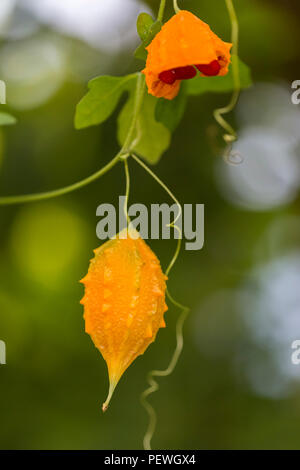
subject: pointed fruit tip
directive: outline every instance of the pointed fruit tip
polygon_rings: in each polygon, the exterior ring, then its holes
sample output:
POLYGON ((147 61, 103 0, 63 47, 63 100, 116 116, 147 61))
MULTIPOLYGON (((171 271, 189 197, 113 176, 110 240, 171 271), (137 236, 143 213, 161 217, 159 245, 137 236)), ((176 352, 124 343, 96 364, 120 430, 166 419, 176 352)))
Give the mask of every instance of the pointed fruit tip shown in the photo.
POLYGON ((104 403, 102 406, 102 412, 105 413, 106 412, 108 408, 108 404, 104 403))
POLYGON ((109 390, 107 398, 105 402, 103 403, 102 408, 103 413, 107 411, 108 408, 112 397, 115 389, 118 383, 118 380, 112 380, 114 381, 110 381, 109 390))

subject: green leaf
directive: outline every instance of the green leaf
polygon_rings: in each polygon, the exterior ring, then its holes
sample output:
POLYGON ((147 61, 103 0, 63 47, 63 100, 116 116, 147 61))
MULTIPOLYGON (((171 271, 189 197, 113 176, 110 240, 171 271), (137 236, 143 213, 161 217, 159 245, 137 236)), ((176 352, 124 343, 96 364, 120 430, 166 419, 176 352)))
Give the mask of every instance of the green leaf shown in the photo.
MULTIPOLYGON (((170 144, 171 136, 169 131, 163 124, 156 121, 155 118, 155 110, 157 99, 147 93, 144 98, 142 106, 137 119, 136 128, 132 141, 133 141, 133 151, 145 159, 148 163, 153 164, 157 163, 164 152, 166 151, 170 144)), ((120 113, 118 120, 118 138, 121 145, 124 145, 133 117, 134 102, 135 96, 133 92, 120 113)))
POLYGON ((152 17, 147 13, 142 13, 138 16, 137 21, 137 31, 139 35, 141 40, 143 41, 147 40, 152 24, 153 26, 154 21, 152 17))
POLYGON ((89 91, 82 99, 77 106, 75 117, 75 124, 76 130, 103 123, 113 112, 117 105, 123 93, 127 90, 131 83, 136 78, 136 74, 134 74, 121 77, 101 76, 90 81, 88 87, 89 87, 89 91))
MULTIPOLYGON (((197 77, 191 80, 186 83, 186 93, 190 95, 197 95, 202 94, 208 92, 229 92, 234 90, 234 83, 232 69, 232 64, 227 75, 223 77, 197 77)), ((252 84, 251 73, 249 67, 243 63, 240 59, 238 59, 239 71, 241 86, 242 89, 250 87, 252 84)))
POLYGON ((135 51, 134 55, 135 57, 136 58, 140 60, 145 61, 147 60, 147 51, 143 43, 141 43, 135 51))
POLYGON ((16 118, 9 114, 4 112, 0 112, 0 126, 11 125, 15 124, 17 122, 16 119, 16 118))
POLYGON ((187 101, 187 97, 185 92, 183 85, 178 95, 175 99, 171 100, 167 100, 163 98, 158 99, 155 110, 155 117, 157 121, 162 123, 172 132, 176 129, 180 122, 184 114, 186 107, 187 101))
POLYGON ((155 21, 151 26, 149 30, 147 35, 135 52, 134 55, 137 59, 146 60, 147 58, 147 52, 146 47, 151 43, 154 38, 162 28, 162 24, 161 21, 155 21))
POLYGON ((160 31, 162 27, 162 22, 158 20, 152 24, 146 37, 143 42, 144 46, 146 47, 151 43, 154 38, 160 31))

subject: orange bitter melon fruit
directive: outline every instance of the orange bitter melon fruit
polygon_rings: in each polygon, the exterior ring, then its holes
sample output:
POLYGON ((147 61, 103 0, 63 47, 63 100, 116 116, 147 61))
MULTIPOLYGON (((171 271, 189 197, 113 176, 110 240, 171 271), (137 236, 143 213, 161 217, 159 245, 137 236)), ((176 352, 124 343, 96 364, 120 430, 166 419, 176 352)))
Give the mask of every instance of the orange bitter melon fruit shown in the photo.
POLYGON ((102 409, 105 411, 116 386, 124 372, 137 357, 142 354, 155 339, 159 328, 165 327, 164 314, 167 309, 165 301, 166 277, 163 273, 158 259, 151 249, 139 235, 137 231, 124 229, 113 239, 108 241, 94 251, 95 257, 91 260, 88 273, 81 282, 85 285, 85 293, 81 302, 84 308, 85 329, 100 352, 107 364, 110 384, 108 397, 102 409))
POLYGON ((186 79, 193 78, 196 74, 195 67, 201 72, 202 76, 223 76, 228 73, 231 56, 230 51, 233 44, 225 42, 216 35, 206 23, 190 12, 185 10, 181 10, 162 26, 161 30, 155 37, 147 48, 148 54, 145 68, 143 71, 146 77, 148 92, 156 97, 171 100, 175 98, 178 94, 180 89, 182 79, 186 79))

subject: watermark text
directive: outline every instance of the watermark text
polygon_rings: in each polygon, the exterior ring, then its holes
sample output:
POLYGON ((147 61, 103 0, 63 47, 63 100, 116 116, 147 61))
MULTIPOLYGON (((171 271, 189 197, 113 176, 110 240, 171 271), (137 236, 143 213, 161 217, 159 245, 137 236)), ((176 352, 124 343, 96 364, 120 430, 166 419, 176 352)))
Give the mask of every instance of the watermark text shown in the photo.
POLYGON ((6 86, 4 81, 0 80, 0 104, 6 104, 6 86))
POLYGON ((6 345, 4 341, 0 340, 0 365, 5 365, 6 363, 6 345))
MULTIPOLYGON (((137 203, 132 205, 128 209, 128 215, 130 219, 130 228, 134 229, 139 232, 140 236, 145 240, 150 239, 156 240, 160 239, 167 240, 172 238, 177 239, 185 239, 185 249, 190 251, 201 250, 204 245, 204 204, 184 204, 182 210, 176 203, 170 206, 166 203, 160 204, 151 204, 150 210, 143 204, 137 203), (174 224, 175 228, 172 228, 174 224)), ((97 223, 96 232, 98 239, 103 240, 115 238, 116 233, 120 232, 127 227, 128 223, 124 209, 126 201, 125 196, 120 196, 118 211, 112 204, 106 203, 97 206, 96 215, 102 219, 97 223)))

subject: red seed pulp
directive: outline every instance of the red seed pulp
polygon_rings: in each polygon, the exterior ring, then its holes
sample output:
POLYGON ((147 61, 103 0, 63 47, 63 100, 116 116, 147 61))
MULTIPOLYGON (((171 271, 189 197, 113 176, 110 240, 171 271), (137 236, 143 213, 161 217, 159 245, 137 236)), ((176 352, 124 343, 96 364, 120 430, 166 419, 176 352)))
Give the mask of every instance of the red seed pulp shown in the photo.
POLYGON ((161 72, 159 75, 159 79, 165 83, 170 85, 172 84, 177 80, 181 80, 190 79, 195 77, 197 73, 196 69, 192 66, 187 66, 183 67, 180 67, 173 69, 161 72))
POLYGON ((195 66, 190 66, 180 67, 173 69, 161 72, 159 75, 159 79, 163 82, 167 84, 171 85, 177 80, 182 80, 191 79, 195 77, 197 73, 195 67, 205 76, 215 76, 219 74, 221 67, 217 59, 208 64, 198 64, 194 67, 195 66))
POLYGON ((176 81, 176 77, 175 70, 166 70, 168 71, 164 71, 159 74, 159 79, 163 82, 167 84, 171 85, 176 81))
POLYGON ((219 74, 221 67, 217 59, 208 64, 197 64, 196 66, 199 71, 204 75, 209 76, 215 76, 219 74))
POLYGON ((176 79, 181 80, 190 79, 195 77, 197 73, 196 69, 192 66, 184 66, 186 67, 181 67, 174 69, 175 71, 176 79))

